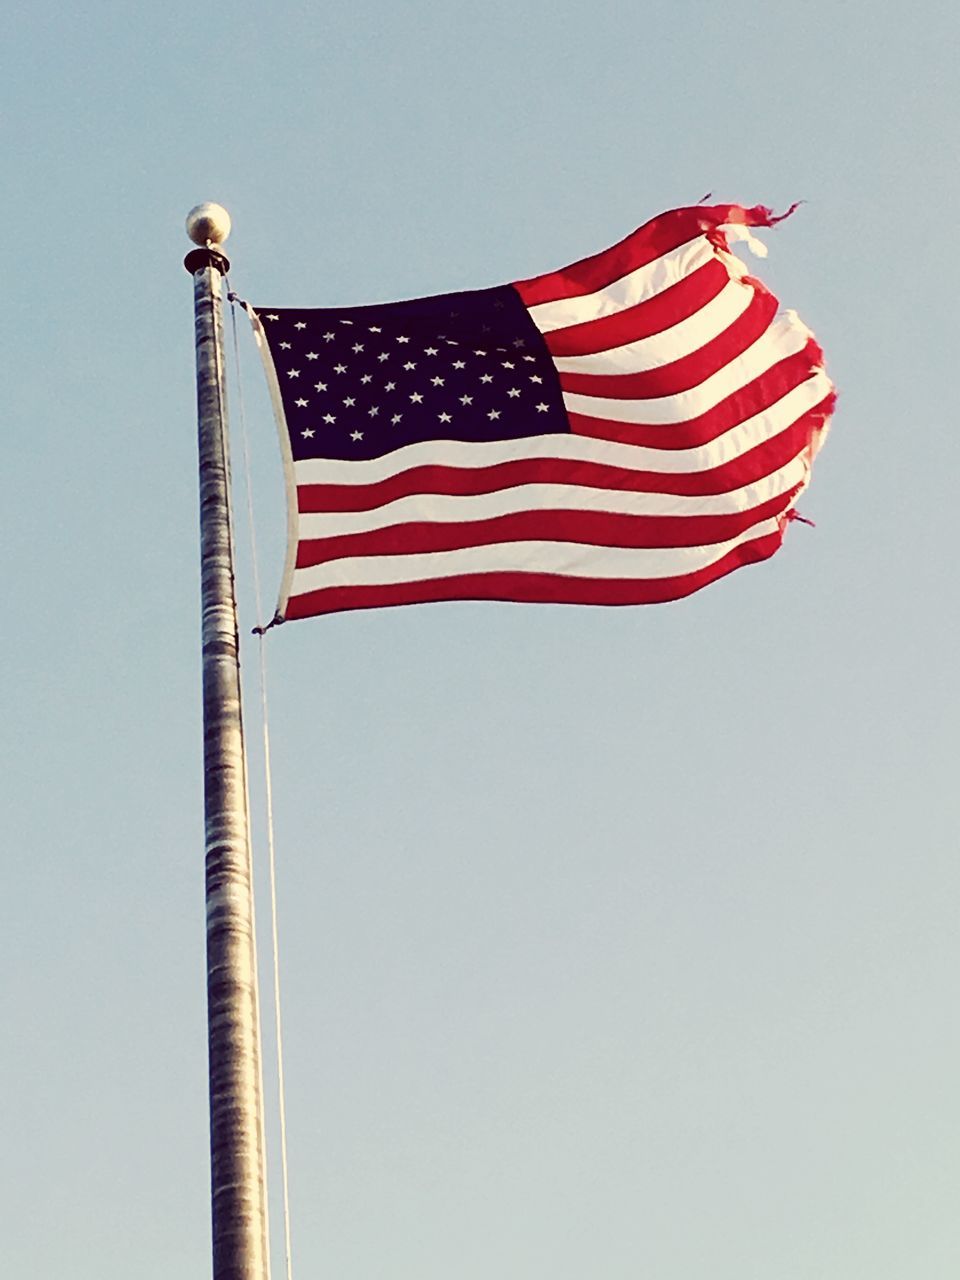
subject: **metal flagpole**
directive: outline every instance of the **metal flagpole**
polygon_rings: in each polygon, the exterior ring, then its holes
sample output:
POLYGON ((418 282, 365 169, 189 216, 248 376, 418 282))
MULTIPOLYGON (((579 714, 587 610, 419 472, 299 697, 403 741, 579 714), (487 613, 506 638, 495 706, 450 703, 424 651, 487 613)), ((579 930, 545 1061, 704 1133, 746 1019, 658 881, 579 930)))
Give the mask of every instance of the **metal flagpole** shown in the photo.
POLYGON ((187 215, 187 233, 198 247, 185 256, 185 266, 194 280, 199 455, 207 952, 207 972, 213 1280, 268 1280, 268 1259, 262 1137, 261 1068, 249 848, 232 533, 229 506, 229 457, 227 448, 221 286, 229 264, 220 248, 230 231, 230 216, 219 205, 203 204, 187 215))

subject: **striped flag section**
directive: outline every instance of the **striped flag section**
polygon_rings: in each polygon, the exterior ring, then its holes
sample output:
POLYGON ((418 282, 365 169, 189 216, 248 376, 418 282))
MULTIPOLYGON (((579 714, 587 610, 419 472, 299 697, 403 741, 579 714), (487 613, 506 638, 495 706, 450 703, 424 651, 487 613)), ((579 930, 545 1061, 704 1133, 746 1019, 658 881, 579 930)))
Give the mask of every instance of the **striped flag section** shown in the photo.
POLYGON ((818 345, 794 312, 779 312, 777 300, 729 249, 739 239, 762 253, 750 230, 780 221, 762 206, 716 205, 677 209, 653 219, 611 249, 564 269, 494 289, 375 306, 318 310, 250 308, 281 427, 290 501, 288 559, 276 621, 357 608, 459 599, 622 605, 670 601, 687 595, 742 565, 763 560, 778 550, 826 431, 835 396, 818 345))

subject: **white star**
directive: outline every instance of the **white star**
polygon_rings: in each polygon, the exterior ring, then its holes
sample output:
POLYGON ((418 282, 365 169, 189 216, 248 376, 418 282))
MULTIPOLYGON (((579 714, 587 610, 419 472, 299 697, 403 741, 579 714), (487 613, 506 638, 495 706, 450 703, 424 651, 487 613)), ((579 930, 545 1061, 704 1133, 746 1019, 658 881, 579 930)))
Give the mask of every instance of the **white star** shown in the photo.
POLYGON ((385 391, 390 391, 395 390, 396 384, 392 381, 385 384, 385 391))
POLYGON ((264 318, 268 320, 274 321, 279 319, 279 316, 276 314, 267 314, 264 318))
POLYGON ((294 327, 298 330, 302 330, 306 328, 306 323, 301 321, 296 323, 294 327))
POLYGON ((410 398, 411 402, 417 404, 422 403, 423 399, 422 394, 418 393, 411 393, 410 398))
POLYGON ((362 376, 361 381, 362 384, 369 384, 372 380, 372 374, 367 374, 362 376))
POLYGON ((327 388, 327 384, 323 382, 318 382, 315 386, 316 391, 325 391, 327 388))
POLYGON ((297 407, 306 407, 309 403, 307 399, 301 399, 296 399, 295 403, 297 407))
POLYGON ((529 355, 523 355, 523 360, 527 362, 535 362, 536 357, 529 355))
POLYGON ((519 389, 512 388, 507 391, 507 395, 511 398, 517 398, 520 394, 519 389))
POLYGON ((434 356, 438 354, 438 349, 436 348, 429 347, 424 350, 425 354, 429 356, 434 356))
POLYGON ((396 341, 399 343, 407 343, 411 340, 406 336, 397 336, 396 341))
POLYGON ((307 353, 306 359, 310 360, 315 360, 319 358, 316 352, 307 353))
POLYGON ((292 345, 288 342, 281 342, 279 345, 280 349, 290 349, 292 345))
POLYGON ((344 399, 343 403, 345 407, 353 407, 356 402, 354 398, 350 397, 344 399))
POLYGON ((480 379, 481 383, 487 383, 492 382, 493 378, 491 374, 483 374, 480 379))
POLYGON ((452 368, 457 369, 463 369, 465 366, 465 362, 460 360, 453 362, 452 368))
POLYGON ((535 407, 538 412, 548 412, 548 405, 544 403, 538 403, 535 407))
POLYGON ((512 370, 516 367, 512 362, 506 361, 502 363, 502 367, 506 369, 512 370))
POLYGON ((382 333, 382 328, 375 326, 369 326, 369 332, 374 333, 382 333))
POLYGON ((340 319, 340 323, 344 325, 352 326, 354 322, 348 319, 340 319))
POLYGON ((339 364, 334 367, 334 372, 341 374, 346 372, 347 366, 339 364))
POLYGON ((404 370, 415 370, 416 366, 415 362, 408 362, 403 365, 404 370))
POLYGON ((443 423, 448 423, 452 420, 450 414, 445 412, 441 412, 438 416, 439 421, 443 423))
POLYGON ((391 421, 392 424, 396 424, 400 422, 403 416, 399 413, 392 416, 391 421))
POLYGON ((500 415, 500 411, 496 410, 491 410, 487 415, 489 419, 493 420, 498 419, 500 415))
MULTIPOLYGON (((516 348, 521 348, 525 345, 525 341, 521 338, 518 338, 513 341, 512 345, 516 348)), ((531 357, 524 357, 529 359, 531 357)))
POLYGON ((364 349, 363 344, 359 343, 353 345, 352 349, 354 353, 361 353, 364 349))
POLYGON ((309 439, 313 437, 315 433, 313 429, 308 428, 301 432, 302 437, 309 439))
POLYGON ((350 434, 351 440, 355 441, 359 441, 363 439, 363 433, 360 431, 355 431, 350 434))
POLYGON ((336 421, 336 416, 331 414, 327 414, 323 416, 323 420, 325 423, 332 424, 336 421))
POLYGON ((324 342, 328 342, 334 340, 335 336, 334 332, 326 332, 323 335, 324 342))
POLYGON ((378 355, 378 361, 381 362, 386 361, 389 357, 389 352, 383 352, 378 355))
POLYGON ((444 386, 444 379, 438 376, 431 379, 432 385, 437 386, 444 386))
POLYGON ((532 383, 539 384, 543 383, 542 377, 535 375, 531 375, 529 379, 532 383))
POLYGON ((293 378, 299 377, 300 371, 298 370, 292 369, 287 371, 288 373, 288 377, 293 378))
POLYGON ((488 353, 484 350, 474 350, 473 354, 483 357, 488 353))
POLYGON ((379 412, 379 406, 373 406, 369 409, 368 413, 370 417, 376 416, 379 412))
POLYGON ((473 397, 469 395, 465 395, 460 398, 460 403, 467 405, 472 405, 473 397))

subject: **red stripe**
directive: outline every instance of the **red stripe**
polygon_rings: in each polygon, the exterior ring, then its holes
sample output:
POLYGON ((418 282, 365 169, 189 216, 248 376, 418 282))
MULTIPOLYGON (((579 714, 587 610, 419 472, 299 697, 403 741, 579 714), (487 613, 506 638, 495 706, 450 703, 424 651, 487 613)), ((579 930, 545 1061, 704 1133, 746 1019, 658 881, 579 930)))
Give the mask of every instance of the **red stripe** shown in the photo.
POLYGON ((551 354, 558 357, 592 354, 660 333, 694 314, 719 294, 731 279, 728 270, 718 259, 714 259, 650 298, 610 315, 567 326, 542 335, 551 354))
POLYGON ((688 207, 667 212, 649 221, 613 247, 557 271, 544 274, 513 284, 527 307, 594 292, 702 234, 709 234, 724 224, 738 223, 753 226, 769 226, 780 220, 765 206, 748 207, 725 205, 688 207))
POLYGON ((515 572, 459 575, 435 580, 374 586, 343 586, 326 588, 291 597, 283 614, 287 620, 347 610, 450 600, 492 600, 520 602, 607 605, 627 605, 664 602, 685 597, 743 565, 762 561, 775 553, 782 541, 786 518, 778 531, 736 547, 715 564, 687 575, 660 579, 578 579, 556 575, 515 572))
POLYGON ((697 417, 678 422, 648 424, 633 422, 621 422, 568 411, 568 419, 574 433, 622 443, 668 449, 685 449, 706 444, 748 419, 767 410, 790 391, 807 380, 820 365, 819 346, 811 339, 802 350, 782 359, 752 381, 697 417))
POLYGON ((790 491, 746 511, 715 515, 636 516, 576 510, 532 510, 482 520, 451 523, 420 522, 393 526, 365 532, 300 541, 295 567, 302 568, 350 557, 433 553, 500 543, 532 541, 571 542, 603 547, 662 548, 708 545, 729 541, 755 524, 784 512, 799 493, 800 485, 790 491))
POLYGON ((626 492, 651 492, 688 496, 708 496, 732 491, 774 472, 809 447, 831 412, 834 398, 832 394, 782 432, 717 467, 699 472, 669 473, 627 470, 606 464, 550 458, 518 460, 484 468, 470 469, 441 466, 413 468, 371 485, 303 485, 298 489, 300 513, 374 510, 396 499, 423 494, 462 496, 487 494, 528 484, 572 485, 626 492))
POLYGON ((727 329, 698 349, 670 363, 638 372, 622 374, 604 374, 559 372, 559 378, 562 389, 569 392, 614 399, 649 399, 678 394, 696 387, 742 354, 767 331, 776 314, 778 303, 772 293, 755 293, 748 307, 727 329))

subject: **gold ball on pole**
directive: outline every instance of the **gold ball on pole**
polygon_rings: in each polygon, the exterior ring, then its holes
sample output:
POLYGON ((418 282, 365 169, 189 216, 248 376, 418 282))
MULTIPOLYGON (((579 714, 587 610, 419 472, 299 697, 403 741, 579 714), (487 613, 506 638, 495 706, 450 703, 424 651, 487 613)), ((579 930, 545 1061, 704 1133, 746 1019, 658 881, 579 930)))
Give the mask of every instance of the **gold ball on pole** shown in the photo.
POLYGON ((228 238, 231 228, 231 219, 226 209, 217 203, 206 202, 193 207, 186 217, 186 228, 189 238, 197 245, 204 246, 222 244, 228 238))

